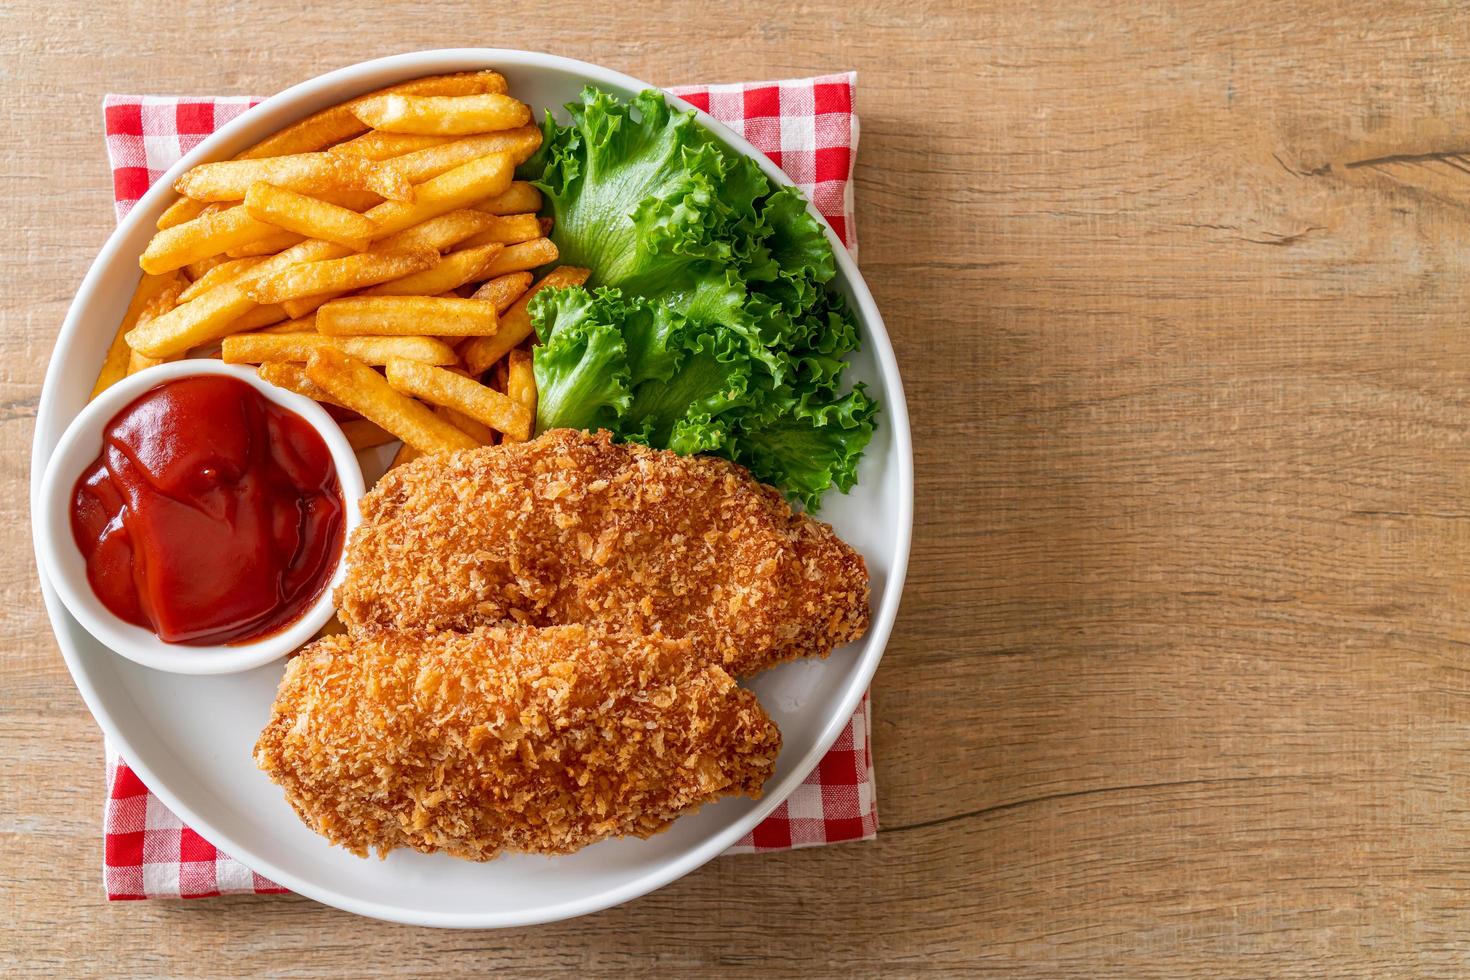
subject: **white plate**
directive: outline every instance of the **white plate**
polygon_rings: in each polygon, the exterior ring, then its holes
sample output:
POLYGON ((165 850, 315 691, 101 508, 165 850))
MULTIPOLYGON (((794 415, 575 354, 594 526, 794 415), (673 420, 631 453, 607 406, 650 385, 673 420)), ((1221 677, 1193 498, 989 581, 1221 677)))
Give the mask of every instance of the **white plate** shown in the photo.
MULTIPOLYGON (((820 515, 865 556, 872 578, 873 624, 864 640, 837 651, 828 660, 792 663, 755 679, 750 685, 783 732, 784 747, 763 800, 729 799, 680 819, 669 831, 648 840, 611 840, 566 857, 509 856, 483 865, 400 850, 384 861, 359 859, 327 843, 299 822, 276 786, 254 768, 250 757, 282 671, 279 662, 250 672, 220 677, 172 675, 135 665, 98 644, 66 613, 41 568, 42 590, 57 639, 76 684, 105 734, 163 802, 212 843, 287 888, 338 908, 391 921, 447 927, 483 928, 533 924, 584 914, 638 897, 697 868, 742 837, 798 786, 844 728, 879 662, 896 614, 908 558, 912 518, 912 461, 907 414, 897 366, 878 311, 854 264, 828 228, 837 256, 837 283, 856 311, 864 349, 852 357, 851 380, 865 381, 881 401, 878 431, 861 465, 859 484, 850 495, 828 494, 820 515)), ((542 54, 496 49, 447 49, 394 56, 343 68, 288 89, 218 130, 162 177, 119 226, 91 266, 66 317, 47 373, 37 417, 32 462, 32 509, 35 513, 40 475, 65 426, 84 406, 106 350, 139 276, 137 262, 178 174, 198 162, 228 157, 300 117, 370 90, 422 75, 493 67, 507 75, 512 92, 539 112, 575 99, 588 83, 627 97, 651 85, 597 66, 542 54)), ((790 181, 742 139, 701 112, 700 120, 736 150, 753 156, 774 181, 790 181)))

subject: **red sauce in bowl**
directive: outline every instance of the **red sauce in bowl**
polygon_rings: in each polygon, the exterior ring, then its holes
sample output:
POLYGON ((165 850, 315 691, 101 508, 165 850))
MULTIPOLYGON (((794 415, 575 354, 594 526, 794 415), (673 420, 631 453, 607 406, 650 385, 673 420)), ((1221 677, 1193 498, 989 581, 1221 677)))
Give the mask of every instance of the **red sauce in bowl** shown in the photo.
POLYGON ((244 643, 288 627, 316 602, 334 574, 343 546, 344 502, 330 451, 317 431, 301 417, 271 402, 244 381, 221 375, 198 375, 165 382, 129 404, 106 424, 102 451, 74 485, 71 517, 73 536, 86 561, 88 582, 101 602, 120 619, 151 630, 166 642, 194 645, 244 643))

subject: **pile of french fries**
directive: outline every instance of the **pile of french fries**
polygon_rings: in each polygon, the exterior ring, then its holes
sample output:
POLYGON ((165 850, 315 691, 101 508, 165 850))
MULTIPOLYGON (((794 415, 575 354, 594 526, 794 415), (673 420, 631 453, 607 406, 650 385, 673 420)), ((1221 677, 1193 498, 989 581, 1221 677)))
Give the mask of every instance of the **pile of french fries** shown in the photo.
POLYGON ((492 70, 429 77, 397 85, 324 110, 284 129, 231 160, 198 165, 175 182, 180 197, 160 216, 156 233, 139 260, 144 273, 100 373, 93 397, 123 377, 154 364, 191 356, 217 356, 230 363, 257 365, 262 379, 339 409, 344 431, 357 450, 401 441, 393 466, 415 456, 528 439, 535 425, 536 391, 528 345, 535 339, 527 306, 538 290, 585 283, 589 270, 553 264, 559 257, 535 187, 513 179, 515 167, 536 152, 542 139, 527 106, 508 95, 504 77, 492 70), (537 281, 531 272, 551 266, 537 281))

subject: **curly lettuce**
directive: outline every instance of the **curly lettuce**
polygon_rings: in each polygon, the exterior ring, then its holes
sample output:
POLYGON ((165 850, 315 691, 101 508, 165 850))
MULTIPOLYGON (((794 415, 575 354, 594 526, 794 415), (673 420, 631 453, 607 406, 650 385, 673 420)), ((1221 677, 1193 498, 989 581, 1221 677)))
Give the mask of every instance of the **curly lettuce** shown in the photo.
POLYGON ((714 453, 745 465, 757 476, 813 509, 831 486, 847 492, 874 429, 877 405, 862 387, 844 384, 845 355, 858 347, 855 321, 839 295, 829 289, 836 265, 829 241, 799 191, 772 185, 754 162, 719 145, 689 112, 674 112, 659 92, 645 91, 627 102, 590 87, 568 107, 572 123, 563 127, 547 114, 541 151, 524 166, 545 197, 561 262, 593 271, 587 287, 542 291, 530 306, 540 341, 533 359, 539 394, 537 428, 605 428, 625 440, 687 453, 714 453))

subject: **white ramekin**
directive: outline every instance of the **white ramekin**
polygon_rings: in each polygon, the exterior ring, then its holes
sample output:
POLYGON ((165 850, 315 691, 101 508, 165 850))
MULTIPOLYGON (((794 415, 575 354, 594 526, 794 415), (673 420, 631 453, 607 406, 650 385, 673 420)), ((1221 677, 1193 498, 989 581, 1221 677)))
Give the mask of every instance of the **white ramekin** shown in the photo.
POLYGON ((69 611, 85 629, 111 650, 143 666, 180 674, 226 674, 253 669, 280 658, 307 642, 333 615, 333 591, 345 574, 345 540, 359 520, 359 503, 365 488, 355 453, 340 428, 318 404, 302 396, 269 384, 248 368, 209 359, 188 359, 155 366, 123 379, 106 390, 77 415, 62 436, 43 474, 35 531, 49 578, 69 611), (338 476, 344 505, 344 545, 328 587, 300 618, 284 629, 258 640, 229 645, 186 645, 165 642, 149 630, 121 620, 101 603, 87 580, 85 559, 73 538, 70 521, 75 482, 102 450, 104 428, 119 411, 152 388, 174 379, 203 375, 222 375, 244 381, 270 401, 302 417, 324 439, 338 476))

